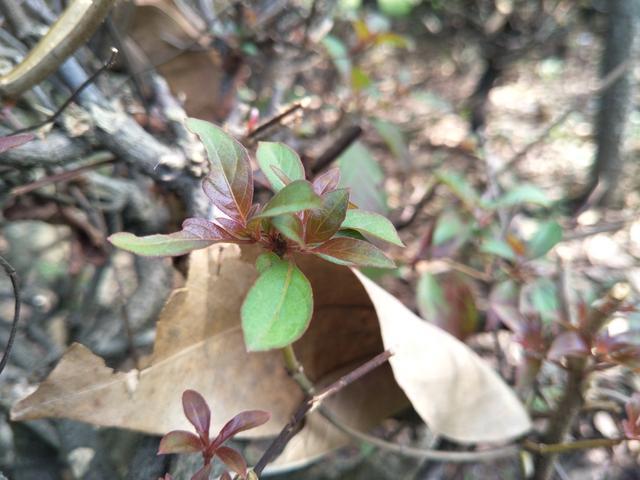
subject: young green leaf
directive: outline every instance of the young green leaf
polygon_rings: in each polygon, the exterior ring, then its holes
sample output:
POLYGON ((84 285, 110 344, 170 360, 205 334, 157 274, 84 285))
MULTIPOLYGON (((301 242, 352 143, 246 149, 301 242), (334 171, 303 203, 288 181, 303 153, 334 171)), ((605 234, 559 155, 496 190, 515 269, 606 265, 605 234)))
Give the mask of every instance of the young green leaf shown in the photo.
POLYGON ((280 257, 276 254, 272 252, 266 252, 259 255, 257 259, 255 264, 257 271, 261 274, 275 263, 280 262, 280 257))
POLYGON ((274 228, 287 238, 302 246, 305 244, 303 237, 303 224, 299 217, 296 214, 291 213, 287 214, 283 214, 272 218, 271 222, 274 228))
POLYGON ((334 238, 309 251, 315 254, 326 260, 340 265, 353 266, 365 266, 383 268, 395 268, 395 263, 390 259, 379 249, 368 242, 352 238, 342 237, 334 238))
POLYGON ((308 211, 305 218, 305 239, 308 244, 324 242, 332 237, 339 229, 344 220, 347 213, 349 194, 348 189, 340 189, 323 194, 322 197, 322 205, 320 208, 308 211))
POLYGON ((543 206, 550 206, 551 202, 547 194, 542 190, 531 184, 526 183, 519 185, 505 193, 503 196, 496 200, 495 205, 499 207, 511 207, 527 203, 543 206))
POLYGON ((187 127, 193 132, 199 136, 207 151, 211 166, 210 173, 203 182, 203 188, 206 194, 215 205, 227 215, 245 224, 252 204, 253 194, 253 178, 248 153, 242 145, 215 125, 199 119, 189 118, 186 122, 187 127))
POLYGON ((249 351, 263 351, 286 346, 300 338, 306 329, 311 319, 313 308, 313 300, 310 282, 292 261, 278 260, 263 272, 249 291, 241 308, 242 327, 246 346, 249 351))
POLYGON ((562 228, 556 221, 549 221, 541 224, 533 237, 529 242, 527 248, 529 257, 533 259, 538 258, 544 255, 554 247, 558 243, 562 240, 562 228))
POLYGON ((435 175, 438 180, 445 185, 458 197, 462 200, 467 207, 471 209, 474 208, 480 204, 480 197, 477 191, 468 183, 466 179, 457 173, 445 171, 437 172, 435 175))
POLYGON ((480 247, 480 251, 486 253, 498 256, 506 259, 512 261, 516 261, 517 257, 511 246, 507 242, 500 239, 489 238, 482 242, 480 247))
POLYGON ((279 191, 274 196, 265 206, 261 212, 252 218, 262 218, 273 217, 288 213, 292 213, 315 208, 319 208, 322 204, 322 199, 314 192, 310 183, 305 180, 296 180, 279 191))
POLYGON ((256 154, 256 159, 260 168, 266 177, 274 191, 277 192, 284 188, 285 184, 273 167, 278 168, 286 177, 292 181, 305 179, 305 171, 303 166, 297 153, 285 144, 274 142, 260 142, 256 154))
POLYGON ((378 214, 357 209, 351 209, 346 212, 346 217, 340 228, 357 230, 365 236, 369 236, 400 246, 404 246, 393 225, 388 219, 378 214))
POLYGON ((116 233, 107 238, 113 245, 124 250, 143 256, 175 256, 182 255, 194 250, 204 248, 217 242, 233 241, 234 237, 217 225, 204 219, 189 218, 183 223, 181 231, 170 234, 159 234, 141 237, 125 232, 116 233))
POLYGON ((379 119, 372 119, 372 124, 391 152, 398 160, 400 160, 404 168, 409 168, 411 163, 406 139, 404 134, 398 126, 390 122, 379 119))
POLYGON ((367 211, 374 211, 381 214, 386 214, 388 210, 386 195, 383 186, 385 175, 378 163, 367 148, 361 142, 356 142, 339 157, 337 162, 341 176, 339 186, 350 189, 350 201, 367 211))

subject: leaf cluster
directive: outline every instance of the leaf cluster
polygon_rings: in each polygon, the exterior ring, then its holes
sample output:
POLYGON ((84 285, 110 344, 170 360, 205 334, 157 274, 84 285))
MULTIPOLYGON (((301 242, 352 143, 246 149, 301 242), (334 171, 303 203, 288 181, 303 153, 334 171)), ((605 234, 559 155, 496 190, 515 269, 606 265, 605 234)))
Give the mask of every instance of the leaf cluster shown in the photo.
POLYGON ((242 321, 247 349, 254 351, 283 347, 298 339, 306 330, 313 311, 313 301, 310 283, 295 263, 295 254, 312 254, 334 263, 351 267, 393 268, 394 264, 370 239, 398 245, 403 245, 390 221, 376 213, 359 210, 349 199, 349 191, 338 187, 340 177, 338 169, 332 169, 318 176, 311 182, 306 179, 304 166, 295 151, 282 143, 260 142, 255 159, 275 194, 264 206, 254 202, 254 180, 248 152, 241 144, 212 123, 190 118, 186 124, 203 142, 211 163, 210 174, 203 180, 203 190, 218 212, 213 219, 187 218, 178 232, 140 237, 123 232, 112 235, 109 239, 115 246, 140 255, 155 256, 176 256, 220 242, 244 244, 259 243, 268 253, 259 258, 257 266, 260 276, 248 294, 242 308, 242 321))

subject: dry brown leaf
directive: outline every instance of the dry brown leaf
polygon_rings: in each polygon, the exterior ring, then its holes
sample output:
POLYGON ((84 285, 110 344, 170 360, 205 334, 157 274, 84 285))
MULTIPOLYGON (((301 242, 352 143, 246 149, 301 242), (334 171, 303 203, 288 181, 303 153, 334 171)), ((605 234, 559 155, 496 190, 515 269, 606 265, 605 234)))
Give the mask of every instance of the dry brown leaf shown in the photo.
MULTIPOLYGON (((160 434, 173 429, 190 428, 183 416, 180 402, 181 392, 189 387, 202 393, 211 405, 214 431, 240 410, 258 408, 272 412, 272 421, 259 429, 247 431, 248 436, 274 435, 283 427, 302 398, 298 388, 285 372, 279 352, 246 353, 239 322, 241 302, 257 275, 253 265, 258 249, 221 245, 191 253, 189 275, 184 288, 174 291, 158 321, 156 345, 148 369, 117 374, 80 344, 71 347, 46 381, 32 394, 13 407, 13 420, 60 417, 160 434)), ((325 382, 381 352, 384 344, 395 351, 391 367, 382 367, 340 392, 328 405, 337 417, 354 427, 365 430, 407 404, 403 389, 421 415, 435 431, 461 441, 503 440, 523 433, 529 426, 528 418, 512 392, 487 365, 466 346, 444 332, 419 319, 392 296, 361 275, 307 255, 297 261, 313 285, 315 309, 311 327, 295 347, 308 375, 316 382, 325 382)), ((272 470, 303 464, 349 440, 314 413, 272 470)))
POLYGON ((449 334, 417 317, 394 297, 360 273, 355 273, 366 289, 375 307, 379 320, 385 348, 395 353, 390 362, 397 382, 405 392, 416 410, 434 432, 444 435, 457 441, 470 443, 500 441, 519 436, 527 432, 531 427, 529 418, 522 405, 513 392, 491 368, 467 346, 449 334))

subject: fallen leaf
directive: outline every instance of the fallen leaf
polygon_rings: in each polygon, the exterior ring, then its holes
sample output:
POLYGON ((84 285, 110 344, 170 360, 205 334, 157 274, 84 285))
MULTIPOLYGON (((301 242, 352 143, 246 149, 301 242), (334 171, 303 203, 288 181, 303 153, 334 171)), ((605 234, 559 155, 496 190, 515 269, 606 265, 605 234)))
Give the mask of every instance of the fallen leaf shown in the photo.
MULTIPOLYGON (((262 409, 271 413, 272 420, 258 429, 242 433, 247 437, 274 435, 287 423, 303 396, 284 370, 280 351, 246 353, 240 326, 240 305, 258 275, 254 265, 259 249, 224 244, 193 252, 186 286, 173 292, 159 319, 155 347, 149 366, 141 371, 115 372, 86 348, 77 344, 70 347, 54 370, 33 394, 17 403, 12 410, 13 420, 59 417, 159 434, 174 430, 190 430, 182 411, 181 394, 187 388, 199 391, 212 407, 212 431, 220 428, 229 418, 243 410, 262 409), (127 389, 127 377, 138 376, 137 387, 127 389)), ((309 376, 315 383, 326 383, 377 354, 386 347, 396 352, 391 362, 338 393, 326 403, 336 416, 353 427, 366 430, 407 404, 405 393, 421 416, 435 432, 462 442, 498 441, 517 436, 529 430, 529 419, 511 390, 486 363, 461 342, 417 317, 396 299, 359 273, 306 255, 295 260, 314 287, 314 314, 309 329, 294 347, 309 376)), ((271 470, 283 469, 305 464, 349 440, 314 412, 271 470)))

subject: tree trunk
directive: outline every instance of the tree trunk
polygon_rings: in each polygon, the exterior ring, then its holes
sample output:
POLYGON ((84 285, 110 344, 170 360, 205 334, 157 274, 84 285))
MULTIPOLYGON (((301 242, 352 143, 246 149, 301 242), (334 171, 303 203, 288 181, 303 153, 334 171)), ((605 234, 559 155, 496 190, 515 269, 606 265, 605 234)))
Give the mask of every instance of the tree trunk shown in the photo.
MULTIPOLYGON (((603 203, 610 202, 613 198, 623 165, 623 159, 621 153, 622 141, 631 101, 631 70, 629 66, 625 73, 607 89, 601 95, 598 115, 596 120, 597 152, 587 196, 592 195, 594 202, 603 203)), ((608 0, 608 20, 601 65, 601 73, 602 79, 625 62, 630 61, 635 29, 639 0, 608 0)))

